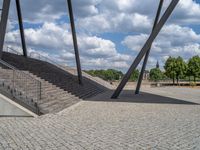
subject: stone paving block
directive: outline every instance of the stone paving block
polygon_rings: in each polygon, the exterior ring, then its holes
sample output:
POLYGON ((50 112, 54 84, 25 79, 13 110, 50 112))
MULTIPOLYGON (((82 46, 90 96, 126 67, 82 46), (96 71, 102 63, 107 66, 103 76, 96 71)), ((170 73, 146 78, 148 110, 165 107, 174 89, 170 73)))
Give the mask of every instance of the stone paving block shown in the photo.
POLYGON ((62 113, 46 115, 36 118, 0 118, 0 150, 8 149, 21 150, 27 149, 42 150, 54 150, 52 149, 65 150, 92 150, 96 149, 111 150, 119 150, 123 149, 130 150, 150 149, 154 150, 179 149, 200 149, 200 105, 162 104, 152 104, 128 102, 107 102, 83 101, 73 109, 65 109, 62 113))

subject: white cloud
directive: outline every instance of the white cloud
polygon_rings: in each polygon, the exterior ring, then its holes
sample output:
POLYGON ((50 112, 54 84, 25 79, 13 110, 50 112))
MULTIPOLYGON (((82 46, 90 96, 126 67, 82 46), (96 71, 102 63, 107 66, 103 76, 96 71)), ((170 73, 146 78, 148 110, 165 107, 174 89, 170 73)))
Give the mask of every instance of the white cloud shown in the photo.
MULTIPOLYGON (((90 0, 84 1, 74 0, 73 3, 78 34, 79 47, 83 64, 88 67, 109 68, 113 67, 118 68, 127 68, 132 59, 131 58, 136 56, 136 55, 143 45, 150 33, 158 4, 157 0, 140 1, 136 0, 123 0, 119 1, 115 0, 90 0), (112 37, 109 39, 102 38, 101 35, 106 33, 122 33, 128 36, 124 40, 117 43, 112 42, 112 37), (132 54, 124 54, 116 48, 124 45, 134 53, 132 54)), ((52 53, 55 58, 59 58, 65 61, 69 64, 74 65, 74 56, 71 33, 70 32, 69 24, 63 23, 68 21, 67 16, 67 5, 66 1, 62 0, 51 1, 47 0, 38 1, 32 0, 21 1, 22 5, 23 16, 26 23, 32 24, 33 23, 41 23, 40 26, 25 29, 27 43, 29 48, 36 50, 44 51, 48 54, 52 53)), ((195 32, 189 25, 200 25, 200 4, 195 1, 189 0, 180 0, 179 4, 155 42, 152 46, 152 51, 149 65, 153 65, 158 59, 163 61, 170 55, 176 56, 180 55, 186 58, 200 53, 200 35, 195 32)), ((12 9, 10 16, 12 23, 9 23, 8 31, 11 30, 7 35, 7 42, 10 44, 19 46, 20 42, 19 33, 15 26, 16 20, 16 10, 12 9)), ((164 11, 171 0, 166 0, 164 4, 163 12, 164 11)), ((14 1, 12 1, 12 8, 14 8, 14 1)))
MULTIPOLYGON (((149 25, 153 20, 155 16, 156 10, 159 2, 156 0, 139 0, 141 1, 135 0, 125 0, 121 1, 111 0, 89 0, 85 1, 73 0, 72 2, 76 18, 82 20, 89 21, 88 23, 94 24, 95 21, 99 21, 95 18, 101 17, 101 20, 109 21, 112 27, 114 23, 118 23, 123 25, 125 25, 121 23, 124 21, 128 21, 125 23, 127 24, 126 28, 129 28, 129 21, 136 24, 140 23, 140 27, 146 28, 146 23, 150 27, 149 25), (141 17, 142 15, 144 19, 142 24, 140 18, 138 22, 137 17, 133 16, 137 14, 141 17), (120 22, 119 21, 120 17, 122 22, 120 22), (116 19, 118 22, 115 22, 116 19)), ((52 22, 64 15, 67 15, 68 12, 67 7, 67 0, 51 0, 53 1, 45 0, 40 1, 30 0, 25 0, 21 1, 23 16, 25 21, 29 22, 42 23, 45 21, 52 22)), ((188 24, 199 24, 200 12, 200 4, 193 0, 180 0, 180 1, 173 15, 171 20, 172 22, 188 24)), ((15 1, 12 1, 11 19, 13 17, 16 19, 15 1)), ((171 0, 167 0, 164 2, 164 6, 163 10, 165 10, 171 0)), ((139 26, 131 26, 134 28, 139 26)))
MULTIPOLYGON (((131 0, 125 0, 121 1, 111 0, 110 1, 102 0, 98 6, 99 12, 95 15, 88 15, 87 17, 79 18, 77 24, 79 28, 88 32, 94 32, 98 33, 105 32, 123 32, 127 33, 134 32, 149 33, 153 25, 153 21, 155 17, 158 4, 158 1, 154 0, 143 1, 131 0)), ((200 4, 194 1, 190 0, 181 0, 167 23, 176 23, 184 25, 200 24, 200 4)), ((164 12, 168 6, 171 1, 169 0, 164 2, 164 6, 162 12, 164 12)))
POLYGON ((100 57, 105 58, 115 56, 117 53, 116 48, 114 43, 109 40, 106 40, 101 38, 95 37, 97 36, 91 37, 83 36, 79 38, 79 41, 80 49, 84 50, 83 51, 83 53, 87 54, 89 56, 100 57))
POLYGON ((187 25, 196 24, 200 24, 200 4, 193 0, 180 0, 180 1, 177 8, 176 9, 174 13, 173 21, 176 23, 187 24, 187 25))
POLYGON ((148 30, 151 26, 151 21, 147 16, 136 13, 130 14, 129 15, 125 13, 120 13, 112 14, 107 13, 103 14, 100 14, 95 16, 83 18, 80 18, 77 22, 77 27, 83 30, 84 31, 97 33, 104 32, 124 32, 126 33, 131 32, 135 32, 148 31, 148 30))
MULTIPOLYGON (((187 59, 195 55, 200 55, 200 34, 195 33, 192 29, 187 27, 183 27, 173 24, 164 27, 160 34, 155 41, 152 46, 151 53, 151 59, 149 62, 149 66, 151 66, 158 60, 162 60, 162 64, 165 61, 168 56, 173 56, 178 57, 176 56, 181 56, 186 59, 187 59)), ((132 50, 136 55, 141 49, 145 42, 148 37, 148 35, 144 34, 139 34, 141 35, 127 36, 122 43, 132 50)))
MULTIPOLYGON (((33 29, 34 28, 25 29, 27 44, 28 42, 28 47, 30 51, 38 51, 40 54, 42 50, 44 55, 50 57, 55 57, 56 59, 60 59, 64 61, 66 60, 67 64, 74 65, 74 54, 72 42, 72 37, 70 32, 67 28, 68 24, 61 25, 50 23, 45 23, 41 28, 33 29)), ((86 68, 89 66, 94 68, 97 67, 119 68, 128 67, 126 60, 130 59, 128 55, 120 54, 117 50, 114 43, 110 40, 106 40, 96 36, 78 35, 79 47, 80 48, 81 60, 86 66, 83 67, 86 68)), ((8 32, 6 38, 6 42, 11 45, 19 47, 20 43, 20 35, 18 30, 8 32)))
POLYGON ((144 34, 139 34, 141 35, 127 36, 124 40, 123 42, 122 40, 122 44, 126 45, 128 48, 134 51, 139 52, 140 48, 141 49, 148 37, 148 35, 144 34))

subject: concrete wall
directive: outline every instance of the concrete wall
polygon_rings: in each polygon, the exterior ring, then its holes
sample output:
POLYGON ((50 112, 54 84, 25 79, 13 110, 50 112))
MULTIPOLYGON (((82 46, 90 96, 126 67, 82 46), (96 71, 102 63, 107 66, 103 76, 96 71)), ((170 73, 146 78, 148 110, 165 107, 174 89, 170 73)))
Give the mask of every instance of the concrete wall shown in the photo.
POLYGON ((14 102, 8 98, 1 94, 0 95, 0 117, 30 117, 35 115, 33 114, 21 106, 14 102))

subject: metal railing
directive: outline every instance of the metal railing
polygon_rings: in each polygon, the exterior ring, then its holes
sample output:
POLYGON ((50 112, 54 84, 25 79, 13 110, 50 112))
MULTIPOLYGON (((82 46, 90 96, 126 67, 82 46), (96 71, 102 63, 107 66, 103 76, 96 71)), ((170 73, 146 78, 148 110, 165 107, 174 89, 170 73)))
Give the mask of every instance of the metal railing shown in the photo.
MULTIPOLYGON (((36 52, 31 52, 29 56, 29 57, 41 60, 47 62, 48 62, 63 70, 68 72, 76 76, 78 75, 77 70, 73 68, 66 66, 64 66, 54 61, 49 58, 42 55, 36 52)), ((110 89, 113 89, 114 88, 113 85, 112 85, 106 81, 103 80, 103 79, 96 77, 94 77, 83 71, 82 74, 84 77, 90 79, 89 82, 90 80, 94 81, 99 84, 105 86, 110 89)), ((94 84, 94 82, 90 82, 93 84, 94 84)))
POLYGON ((2 9, 0 9, 0 23, 1 21, 2 9))
MULTIPOLYGON (((50 58, 46 56, 42 55, 37 52, 30 52, 30 54, 28 56, 31 58, 36 59, 50 63, 61 69, 67 70, 74 75, 77 75, 77 73, 76 69, 66 66, 59 64, 58 62, 54 61, 50 58)), ((22 52, 20 52, 11 47, 7 46, 5 46, 4 49, 5 53, 6 52, 12 53, 18 55, 23 55, 22 52)))
POLYGON ((37 59, 43 61, 50 63, 61 69, 65 71, 68 70, 71 74, 76 75, 77 75, 77 70, 69 67, 68 66, 64 66, 55 61, 52 60, 52 59, 42 55, 36 52, 31 52, 29 56, 31 58, 37 59))
MULTIPOLYGON (((76 69, 66 66, 62 65, 57 62, 53 61, 52 59, 42 55, 36 52, 31 52, 29 55, 30 58, 36 59, 50 63, 61 69, 70 73, 76 76, 78 75, 76 74, 78 74, 76 69)), ((88 79, 92 80, 101 85, 105 86, 110 89, 112 89, 115 87, 106 81, 100 78, 96 77, 94 77, 83 71, 82 73, 84 77, 88 78, 88 79)), ((6 51, 9 52, 19 55, 21 55, 23 54, 19 52, 10 47, 7 47, 6 51)))
POLYGON ((21 55, 23 54, 14 49, 8 46, 7 46, 5 50, 4 48, 4 51, 8 52, 11 53, 9 52, 16 54, 17 55, 21 55))
MULTIPOLYGON (((66 66, 64 66, 54 61, 49 58, 42 55, 36 52, 31 52, 29 56, 29 57, 41 60, 47 62, 48 62, 63 70, 68 72, 76 76, 78 75, 76 74, 78 74, 76 69, 66 66)), ((97 77, 94 77, 83 71, 82 73, 84 77, 85 77, 91 80, 95 81, 95 82, 105 86, 111 89, 114 87, 106 81, 104 81, 104 80, 97 77)))
POLYGON ((16 102, 20 104, 34 112, 38 114, 40 113, 40 111, 38 105, 41 99, 41 82, 33 77, 27 73, 26 73, 23 71, 18 70, 12 66, 2 60, 0 60, 0 89, 1 91, 9 96, 13 97, 16 102))
MULTIPOLYGON (((28 56, 31 58, 36 59, 50 63, 63 70, 66 71, 66 70, 70 73, 77 76, 77 70, 69 67, 68 66, 64 66, 55 61, 52 60, 52 59, 40 54, 36 52, 31 52, 28 56)), ((11 47, 7 46, 5 46, 4 49, 5 52, 12 53, 18 55, 23 55, 22 53, 18 51, 11 47)))
POLYGON ((3 6, 0 6, 0 20, 1 22, 1 17, 3 9, 3 6))

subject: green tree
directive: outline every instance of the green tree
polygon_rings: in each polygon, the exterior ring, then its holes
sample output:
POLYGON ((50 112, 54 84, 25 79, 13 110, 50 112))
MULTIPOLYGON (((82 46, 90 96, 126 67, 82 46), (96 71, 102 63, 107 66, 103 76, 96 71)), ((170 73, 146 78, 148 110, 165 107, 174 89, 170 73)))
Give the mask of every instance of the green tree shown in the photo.
POLYGON ((170 56, 166 61, 164 66, 165 72, 165 74, 168 78, 173 79, 173 85, 175 82, 175 77, 176 75, 175 70, 176 62, 176 58, 174 58, 170 56))
POLYGON ((179 56, 180 57, 176 58, 175 65, 175 71, 177 83, 179 83, 179 79, 181 78, 184 78, 186 74, 187 70, 187 64, 183 59, 183 58, 179 56))
POLYGON ((179 83, 179 79, 184 77, 186 74, 187 70, 187 66, 186 62, 184 62, 183 58, 179 56, 178 58, 169 57, 166 62, 164 68, 166 72, 165 71, 166 76, 172 79, 173 79, 173 85, 175 82, 175 78, 177 81, 177 83, 179 83))
POLYGON ((150 70, 150 80, 157 82, 158 82, 158 81, 163 79, 163 75, 162 71, 158 68, 154 68, 150 70))
POLYGON ((139 70, 137 69, 138 70, 134 70, 130 78, 130 81, 137 81, 139 77, 139 70))
POLYGON ((188 77, 193 76, 194 78, 194 82, 196 82, 196 78, 200 76, 200 57, 199 56, 195 56, 191 58, 188 63, 188 73, 186 73, 190 76, 188 77))
POLYGON ((108 69, 107 72, 110 72, 112 75, 112 80, 118 80, 122 78, 123 74, 121 71, 119 71, 112 69, 108 69))
POLYGON ((94 70, 84 71, 93 76, 95 76, 101 78, 104 80, 110 81, 119 80, 123 75, 124 74, 120 71, 118 71, 113 69, 110 69, 106 70, 94 70))

